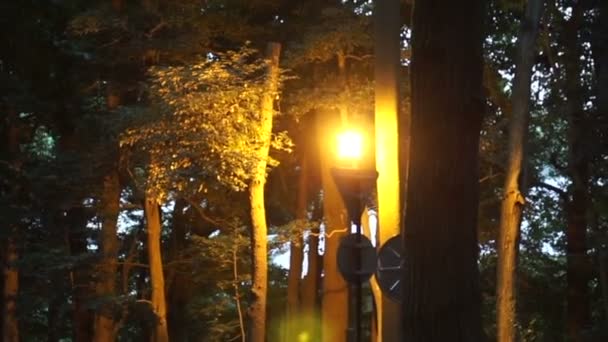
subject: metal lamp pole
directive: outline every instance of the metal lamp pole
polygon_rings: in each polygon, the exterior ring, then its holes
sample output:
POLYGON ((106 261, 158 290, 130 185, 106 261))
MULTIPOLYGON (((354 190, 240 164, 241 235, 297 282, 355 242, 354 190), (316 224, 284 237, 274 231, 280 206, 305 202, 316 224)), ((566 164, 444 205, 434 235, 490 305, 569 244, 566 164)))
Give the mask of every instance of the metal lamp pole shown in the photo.
POLYGON ((355 242, 351 257, 355 262, 355 266, 354 289, 355 295, 354 334, 352 341, 362 341, 362 306, 363 302, 362 297, 362 282, 370 277, 370 270, 364 270, 364 252, 366 249, 373 248, 367 239, 364 240, 361 229, 361 217, 364 207, 364 201, 370 196, 375 184, 378 174, 375 170, 367 170, 343 168, 333 168, 332 173, 338 189, 342 197, 348 213, 350 222, 355 225, 356 229, 355 236, 355 242))

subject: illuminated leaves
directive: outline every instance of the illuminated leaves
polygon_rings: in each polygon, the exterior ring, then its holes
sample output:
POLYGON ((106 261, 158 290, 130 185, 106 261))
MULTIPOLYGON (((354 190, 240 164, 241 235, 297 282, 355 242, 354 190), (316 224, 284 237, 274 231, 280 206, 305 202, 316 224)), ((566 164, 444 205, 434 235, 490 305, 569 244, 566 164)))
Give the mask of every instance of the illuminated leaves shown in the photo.
MULTIPOLYGON (((257 162, 254 151, 258 150, 263 138, 260 128, 260 104, 264 91, 265 63, 256 50, 247 46, 237 51, 208 55, 193 64, 185 66, 159 67, 150 70, 150 88, 152 100, 158 113, 148 112, 150 120, 145 124, 127 131, 120 140, 122 145, 138 146, 154 157, 158 170, 151 166, 150 173, 156 183, 179 190, 189 188, 186 183, 199 181, 215 181, 235 190, 243 190, 247 185, 253 167, 257 162), (184 181, 184 177, 195 178, 195 181, 184 181)), ((274 134, 272 148, 289 151, 293 145, 285 132, 274 134)), ((268 165, 277 165, 277 161, 271 160, 268 165)))
POLYGON ((324 62, 335 58, 337 52, 340 51, 346 54, 353 54, 362 48, 370 48, 372 45, 372 40, 370 34, 370 17, 356 15, 347 8, 328 8, 323 11, 322 20, 319 24, 312 27, 304 34, 302 42, 288 54, 289 63, 293 65, 300 65, 312 62, 324 62))

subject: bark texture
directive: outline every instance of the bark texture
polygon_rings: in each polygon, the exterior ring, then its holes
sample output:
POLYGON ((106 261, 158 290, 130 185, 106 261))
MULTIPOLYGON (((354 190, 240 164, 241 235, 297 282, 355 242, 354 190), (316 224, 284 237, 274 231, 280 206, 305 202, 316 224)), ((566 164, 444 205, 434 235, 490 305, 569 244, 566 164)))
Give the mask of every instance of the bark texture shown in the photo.
POLYGON ((2 327, 3 341, 8 342, 19 342, 19 326, 17 316, 17 299, 19 288, 19 273, 16 264, 18 260, 18 254, 15 242, 13 238, 8 238, 6 242, 4 260, 4 265, 3 274, 4 278, 3 291, 3 310, 2 314, 3 322, 2 327))
MULTIPOLYGON (((70 271, 70 279, 72 280, 73 326, 74 342, 88 342, 92 340, 93 334, 93 320, 94 316, 89 304, 94 294, 94 288, 92 285, 92 272, 84 262, 77 262, 70 271)), ((71 256, 79 257, 88 254, 87 248, 88 242, 87 238, 86 225, 89 218, 85 208, 81 207, 73 207, 66 212, 64 217, 60 211, 60 221, 66 230, 68 246, 71 256)))
POLYGON ((509 342, 517 340, 516 321, 516 291, 517 267, 519 247, 520 229, 523 208, 525 203, 524 194, 526 190, 524 175, 529 114, 530 92, 532 68, 536 54, 535 46, 543 7, 543 0, 529 0, 520 27, 513 91, 511 99, 512 109, 509 131, 508 163, 502 198, 498 243, 497 284, 497 340, 501 342, 509 342))
MULTIPOLYGON (((406 132, 399 132, 399 115, 408 114, 399 112, 400 36, 400 0, 395 0, 377 1, 375 8, 375 134, 375 144, 376 168, 378 172, 377 187, 378 215, 378 246, 400 233, 401 200, 400 165, 400 148, 407 150, 407 146, 399 146, 399 133, 405 136, 406 132)), ((400 311, 399 304, 386 298, 381 292, 374 276, 372 280, 372 289, 376 303, 376 315, 378 335, 379 340, 394 341, 399 340, 399 331, 400 311)))
POLYGON ((161 250, 161 219, 159 206, 154 196, 147 194, 144 203, 144 208, 146 220, 147 236, 148 259, 150 271, 151 285, 151 303, 152 309, 156 317, 156 321, 151 338, 151 342, 169 342, 166 312, 165 286, 161 250))
POLYGON ((269 43, 267 47, 267 68, 266 91, 262 98, 260 112, 260 130, 259 140, 261 144, 256 152, 257 164, 253 172, 249 190, 250 212, 252 227, 251 237, 252 241, 252 299, 249 311, 249 340, 255 342, 264 342, 266 337, 266 314, 268 278, 267 274, 268 266, 267 227, 265 209, 264 189, 266 180, 266 170, 272 131, 274 108, 274 99, 278 90, 280 43, 269 43))
MULTIPOLYGON (((597 86, 597 101, 598 117, 608 118, 608 1, 599 1, 599 14, 595 34, 595 41, 593 45, 593 51, 596 68, 597 86)), ((602 296, 604 312, 604 322, 608 327, 608 251, 605 247, 599 254, 599 261, 600 282, 602 290, 602 296)))
POLYGON ((608 251, 602 250, 599 254, 599 276, 600 284, 602 295, 603 306, 604 312, 604 322, 608 325, 608 251))
POLYGON ((608 2, 604 1, 598 1, 599 12, 594 37, 593 51, 597 81, 597 106, 600 117, 603 115, 604 118, 608 117, 608 2))
MULTIPOLYGON (((318 254, 319 244, 319 228, 313 228, 307 239, 308 248, 307 255, 308 267, 306 277, 302 280, 301 299, 301 310, 303 317, 305 317, 306 330, 311 337, 312 342, 319 340, 319 290, 321 282, 322 262, 322 256, 318 254)), ((313 212, 313 220, 318 221, 322 218, 320 201, 316 200, 313 212)))
MULTIPOLYGON (((193 290, 191 284, 191 275, 175 265, 167 274, 167 282, 166 286, 167 290, 168 314, 169 334, 171 341, 186 341, 190 335, 188 327, 189 321, 188 311, 184 309, 192 299, 193 290)), ((169 244, 168 261, 173 262, 178 266, 188 256, 183 253, 188 250, 188 243, 187 234, 189 230, 187 225, 187 221, 183 211, 186 206, 186 202, 182 199, 177 199, 174 206, 171 236, 169 244)))
MULTIPOLYGON (((16 239, 17 227, 13 224, 9 222, 7 237, 3 244, 3 278, 2 289, 3 293, 2 302, 3 307, 2 312, 2 333, 3 341, 10 342, 19 342, 19 327, 17 315, 17 299, 19 288, 19 271, 16 264, 18 257, 18 252, 15 239, 16 239)), ((7 124, 6 136, 2 136, 5 145, 0 147, 0 153, 6 155, 8 160, 11 165, 18 169, 20 164, 19 157, 19 140, 20 132, 17 113, 13 110, 9 110, 5 119, 7 124)), ((18 191, 13 189, 11 192, 18 191)))
POLYGON ((319 243, 319 229, 312 229, 311 234, 308 238, 308 247, 307 256, 308 264, 307 273, 302 286, 301 293, 302 311, 307 312, 309 314, 317 309, 318 300, 318 296, 321 268, 321 257, 318 253, 319 243))
POLYGON ((308 159, 304 150, 302 158, 298 183, 298 192, 296 202, 296 219, 301 228, 298 232, 297 236, 293 237, 290 243, 290 265, 288 277, 287 301, 288 340, 296 340, 299 333, 302 327, 300 322, 298 322, 301 312, 301 278, 303 263, 303 238, 304 226, 307 221, 308 207, 308 159))
POLYGON ((405 212, 402 228, 405 268, 402 274, 403 294, 403 341, 413 342, 458 341, 474 342, 482 340, 477 237, 477 220, 479 196, 478 181, 478 150, 480 129, 485 103, 482 93, 482 51, 484 12, 484 1, 474 0, 447 3, 439 0, 428 0, 415 3, 413 16, 411 80, 412 104, 410 159, 405 212))
POLYGON ((116 327, 114 307, 112 303, 116 291, 115 286, 117 279, 117 265, 118 249, 117 222, 119 211, 120 188, 118 172, 114 170, 104 177, 103 192, 101 198, 101 205, 100 212, 102 220, 101 241, 101 260, 98 269, 97 278, 96 295, 103 303, 97 312, 94 319, 94 330, 93 341, 98 342, 111 341, 115 340, 116 327))
MULTIPOLYGON (((340 239, 348 234, 348 220, 345 207, 336 185, 332 177, 330 169, 333 156, 326 146, 321 146, 321 178, 323 190, 323 212, 325 228, 325 237, 324 242, 322 292, 321 303, 322 330, 321 335, 321 342, 347 341, 348 317, 348 288, 337 267, 337 252, 340 239)), ((327 127, 339 127, 340 119, 334 115, 329 118, 319 119, 318 127, 322 137, 333 136, 327 127)))
POLYGON ((566 219, 567 285, 567 334, 570 341, 583 341, 582 331, 588 328, 590 321, 589 291, 588 286, 590 276, 590 261, 587 255, 587 212, 589 204, 589 166, 590 160, 587 136, 589 132, 588 119, 583 107, 583 91, 580 79, 581 65, 579 58, 582 50, 578 40, 578 36, 583 18, 582 4, 578 3, 573 9, 571 18, 565 24, 563 35, 564 39, 565 87, 566 102, 564 108, 568 121, 568 163, 567 170, 571 183, 569 190, 569 199, 565 204, 566 219))

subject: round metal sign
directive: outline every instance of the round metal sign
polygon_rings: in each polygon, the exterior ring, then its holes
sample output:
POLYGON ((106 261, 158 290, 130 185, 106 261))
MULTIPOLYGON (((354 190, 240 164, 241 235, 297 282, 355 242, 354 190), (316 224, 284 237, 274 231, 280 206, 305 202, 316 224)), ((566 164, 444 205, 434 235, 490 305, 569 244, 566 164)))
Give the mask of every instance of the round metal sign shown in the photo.
POLYGON ((401 300, 402 296, 401 279, 403 266, 402 257, 402 247, 400 234, 386 241, 381 247, 378 254, 378 265, 376 273, 376 277, 380 288, 385 295, 389 298, 396 301, 401 300))
POLYGON ((376 251, 370 240, 361 234, 359 242, 356 234, 351 234, 342 238, 339 245, 337 253, 337 260, 338 268, 343 277, 347 282, 356 284, 362 282, 367 281, 376 270, 377 260, 377 256, 376 251))

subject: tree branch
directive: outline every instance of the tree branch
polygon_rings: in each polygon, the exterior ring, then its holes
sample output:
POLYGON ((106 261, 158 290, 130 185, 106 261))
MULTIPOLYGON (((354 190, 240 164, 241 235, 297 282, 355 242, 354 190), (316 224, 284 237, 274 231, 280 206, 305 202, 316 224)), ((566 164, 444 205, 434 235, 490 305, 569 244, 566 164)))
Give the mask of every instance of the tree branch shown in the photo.
POLYGON ((351 59, 359 61, 363 61, 366 59, 373 58, 373 55, 370 54, 361 56, 351 55, 349 54, 344 56, 347 59, 351 59))
POLYGON ((547 183, 539 181, 538 181, 531 185, 533 186, 530 187, 542 188, 546 190, 549 190, 557 194, 562 200, 566 201, 568 197, 567 196, 567 192, 562 189, 547 183))
POLYGON ((123 203, 122 205, 121 203, 120 209, 121 211, 126 210, 143 210, 143 206, 141 204, 129 203, 123 203))
POLYGON ((487 176, 483 177, 479 179, 479 183, 483 183, 483 182, 494 178, 500 176, 504 173, 500 172, 499 173, 491 174, 487 176))
POLYGON ((160 30, 166 26, 167 26, 167 24, 164 20, 160 19, 162 20, 154 27, 151 30, 143 34, 149 39, 150 39, 160 30))
POLYGON ((96 48, 99 49, 97 50, 101 49, 115 45, 121 42, 123 38, 122 36, 103 44, 96 48))
POLYGON ((200 204, 193 200, 193 199, 187 197, 183 197, 197 212, 202 219, 208 222, 213 225, 218 226, 218 228, 225 226, 230 226, 230 223, 225 221, 225 220, 213 218, 208 215, 200 205, 200 204))

